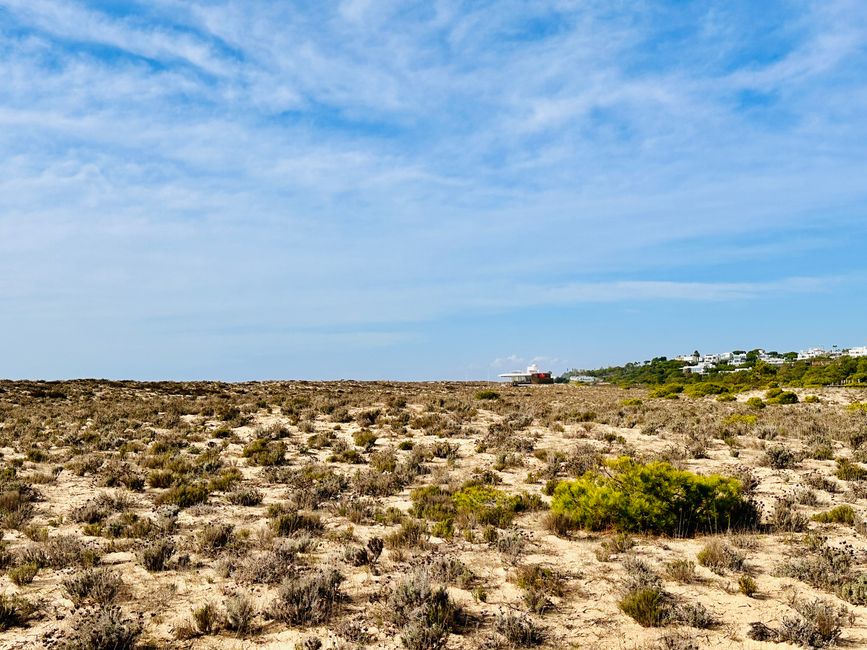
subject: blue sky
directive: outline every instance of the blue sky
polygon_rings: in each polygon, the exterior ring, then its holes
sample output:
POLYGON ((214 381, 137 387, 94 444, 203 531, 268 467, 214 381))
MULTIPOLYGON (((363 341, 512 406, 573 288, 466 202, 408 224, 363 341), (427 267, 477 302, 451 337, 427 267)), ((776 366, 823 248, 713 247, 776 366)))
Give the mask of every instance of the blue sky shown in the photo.
POLYGON ((351 0, 341 2, 232 0, 184 1, 0 0, 0 376, 52 378, 486 378, 535 360, 557 371, 679 353, 757 346, 786 350, 818 345, 867 345, 867 6, 861 0, 692 2, 351 0))

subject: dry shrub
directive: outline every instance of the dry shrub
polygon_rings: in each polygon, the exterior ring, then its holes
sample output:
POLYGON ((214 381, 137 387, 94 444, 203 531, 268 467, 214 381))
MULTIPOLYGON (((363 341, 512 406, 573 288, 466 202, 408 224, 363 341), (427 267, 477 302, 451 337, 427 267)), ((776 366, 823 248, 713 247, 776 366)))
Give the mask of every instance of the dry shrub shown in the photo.
POLYGON ((319 533, 323 531, 324 527, 319 516, 314 514, 304 514, 297 511, 283 512, 278 509, 270 514, 272 514, 271 526, 275 534, 282 536, 288 536, 296 534, 300 532, 319 533))
POLYGON ((64 646, 66 650, 133 650, 142 630, 141 624, 126 617, 118 606, 95 610, 88 610, 81 612, 74 622, 70 635, 64 646))
POLYGON ((565 578, 558 572, 553 569, 539 565, 523 565, 516 570, 515 583, 525 591, 523 599, 529 610, 535 613, 542 613, 550 607, 549 596, 562 597, 565 593, 565 578))
POLYGON ((386 537, 384 541, 385 546, 390 549, 411 548, 426 548, 429 535, 426 524, 422 521, 417 519, 406 519, 401 524, 399 529, 386 537))
POLYGON ((794 499, 790 497, 785 497, 777 500, 773 511, 770 517, 769 522, 775 531, 782 532, 802 532, 806 530, 809 524, 809 519, 795 508, 794 499))
POLYGON ((817 648, 836 645, 842 633, 842 627, 855 621, 853 615, 843 606, 837 606, 829 601, 818 599, 807 601, 792 599, 791 606, 799 615, 784 617, 778 631, 778 640, 795 644, 810 648, 817 648))
POLYGON ((839 546, 832 546, 827 543, 826 539, 820 536, 808 535, 805 546, 799 549, 798 556, 782 563, 777 569, 777 574, 797 579, 818 588, 830 591, 836 590, 852 579, 852 569, 855 563, 855 556, 851 548, 845 545, 839 546))
POLYGON ((235 528, 230 524, 216 524, 208 524, 199 531, 198 538, 198 548, 200 552, 212 556, 216 554, 234 540, 233 532, 235 528))
POLYGON ((25 627, 36 611, 36 606, 29 601, 17 596, 12 596, 5 594, 0 594, 0 631, 4 631, 13 627, 25 627))
POLYGON ((269 613, 274 619, 294 625, 306 625, 323 623, 329 619, 341 599, 340 585, 345 578, 337 571, 332 569, 317 572, 297 580, 287 580, 282 584, 269 608, 269 613))
POLYGON ((707 543, 697 555, 697 559, 700 564, 710 569, 714 572, 720 574, 724 573, 726 570, 739 571, 743 569, 745 560, 744 555, 718 539, 713 539, 707 543))
POLYGON ((666 575, 672 580, 685 584, 690 584, 696 582, 697 578, 695 570, 695 563, 689 560, 683 559, 676 559, 667 563, 666 568, 666 575))
POLYGON ((495 621, 495 630, 502 635, 512 647, 529 647, 540 645, 544 640, 544 633, 528 616, 509 611, 499 613, 495 621))
POLYGON ((222 621, 217 607, 211 603, 206 603, 193 610, 192 617, 198 632, 202 634, 210 634, 219 630, 222 621))
POLYGON ((226 494, 226 499, 230 504, 250 507, 258 505, 262 502, 263 496, 261 492, 255 488, 236 487, 233 491, 226 494))
POLYGON ((94 524, 102 521, 110 515, 130 508, 133 504, 130 498, 123 494, 114 495, 106 493, 102 493, 96 497, 87 501, 85 504, 73 510, 70 515, 73 520, 80 523, 94 524))
POLYGON ((79 605, 89 599, 100 605, 107 605, 114 601, 123 587, 123 582, 117 572, 103 568, 94 568, 85 570, 66 579, 62 583, 64 588, 75 604, 79 605))
POLYGON ((416 570, 396 584, 388 599, 386 606, 388 620, 401 628, 401 635, 404 645, 411 650, 425 650, 441 647, 448 635, 457 625, 460 611, 443 587, 434 585, 428 571, 422 568, 416 570))
POLYGON ((149 571, 160 571, 164 570, 175 549, 173 541, 169 539, 162 539, 147 543, 139 553, 139 559, 142 565, 149 571))
POLYGON ((254 620, 256 615, 256 609, 251 599, 245 595, 241 594, 229 597, 225 603, 226 616, 225 619, 226 627, 235 632, 240 636, 245 636, 249 634, 253 631, 254 620))

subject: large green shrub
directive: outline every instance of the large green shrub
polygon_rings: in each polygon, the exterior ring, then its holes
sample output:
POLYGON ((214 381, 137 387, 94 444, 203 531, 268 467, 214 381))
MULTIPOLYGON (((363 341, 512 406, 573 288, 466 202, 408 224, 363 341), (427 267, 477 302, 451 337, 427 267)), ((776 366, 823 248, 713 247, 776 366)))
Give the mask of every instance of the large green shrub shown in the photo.
POLYGON ((659 386, 650 392, 649 397, 654 398, 676 398, 679 393, 683 392, 684 388, 683 385, 671 383, 659 386))
POLYGON ((684 393, 691 398, 697 398, 706 397, 710 395, 720 395, 728 392, 728 388, 720 385, 709 382, 700 382, 697 383, 686 385, 684 389, 684 393))
POLYGON ((744 494, 739 480, 716 475, 703 476, 675 468, 665 462, 639 463, 626 457, 607 463, 609 472, 603 473, 590 472, 575 480, 561 482, 554 491, 551 511, 565 519, 571 527, 598 530, 610 528, 626 531, 688 536, 698 532, 717 532, 733 528, 744 528, 756 525, 758 518, 757 508, 744 494))

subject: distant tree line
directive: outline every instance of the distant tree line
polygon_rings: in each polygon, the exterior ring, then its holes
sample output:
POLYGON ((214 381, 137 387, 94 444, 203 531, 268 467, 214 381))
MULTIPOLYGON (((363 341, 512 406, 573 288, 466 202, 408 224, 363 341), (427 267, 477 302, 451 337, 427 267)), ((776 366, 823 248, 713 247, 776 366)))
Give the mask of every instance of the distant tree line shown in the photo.
POLYGON ((814 387, 841 384, 867 385, 867 357, 855 358, 844 356, 835 358, 821 357, 805 360, 797 360, 795 352, 778 356, 787 360, 785 364, 779 365, 770 364, 758 358, 758 351, 749 351, 746 363, 738 366, 720 364, 701 375, 683 372, 687 362, 658 357, 644 363, 634 362, 623 365, 589 370, 572 369, 563 374, 564 378, 586 375, 601 381, 622 386, 641 386, 711 384, 729 392, 766 387, 774 383, 796 387, 814 387))

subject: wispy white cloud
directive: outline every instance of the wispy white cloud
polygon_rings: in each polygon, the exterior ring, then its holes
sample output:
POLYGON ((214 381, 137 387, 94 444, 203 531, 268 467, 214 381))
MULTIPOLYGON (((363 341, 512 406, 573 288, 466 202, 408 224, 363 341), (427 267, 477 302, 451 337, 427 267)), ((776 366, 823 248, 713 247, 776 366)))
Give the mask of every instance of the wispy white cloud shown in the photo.
POLYGON ((837 270, 809 269, 815 279, 792 279, 799 271, 762 265, 769 253, 783 260, 781 249, 743 241, 825 225, 825 246, 863 217, 866 120, 858 108, 867 96, 867 11, 853 1, 809 2, 795 10, 770 3, 760 11, 733 6, 671 8, 662 3, 636 3, 626 12, 605 2, 473 3, 445 0, 413 6, 392 2, 315 3, 158 0, 123 14, 84 0, 7 0, 0 11, 0 254, 3 299, 21 315, 8 331, 26 329, 24 315, 61 317, 82 303, 111 320, 121 304, 131 320, 176 313, 178 321, 302 327, 351 323, 417 323, 464 313, 479 314, 550 306, 658 301, 742 302, 770 295, 824 292, 837 270), (699 242, 700 253, 673 254, 680 242, 699 242), (755 22, 769 28, 767 40, 754 38, 755 22))

